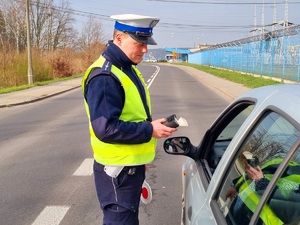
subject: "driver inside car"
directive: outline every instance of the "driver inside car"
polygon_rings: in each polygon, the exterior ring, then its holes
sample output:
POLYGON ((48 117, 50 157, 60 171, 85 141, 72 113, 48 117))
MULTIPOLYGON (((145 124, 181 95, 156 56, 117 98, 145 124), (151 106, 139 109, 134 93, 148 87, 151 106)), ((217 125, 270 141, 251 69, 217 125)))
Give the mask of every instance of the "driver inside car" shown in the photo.
MULTIPOLYGON (((226 194, 226 198, 229 198, 232 202, 229 212, 238 224, 249 224, 252 216, 260 200, 260 198, 273 176, 273 175, 283 159, 281 158, 274 158, 263 165, 262 166, 256 165, 255 168, 249 164, 249 160, 246 159, 245 154, 240 154, 239 160, 244 167, 245 174, 233 180, 231 187, 226 194)), ((275 190, 277 198, 283 199, 289 201, 295 201, 295 199, 291 200, 291 196, 295 196, 299 191, 300 185, 300 164, 295 162, 291 161, 286 171, 278 181, 275 190), (299 167, 299 171, 295 174, 298 169, 299 167)), ((275 225, 290 224, 294 224, 293 222, 299 218, 299 212, 292 209, 287 213, 285 211, 280 205, 270 204, 263 207, 258 224, 275 225)), ((300 199, 300 195, 299 194, 298 202, 300 199)))

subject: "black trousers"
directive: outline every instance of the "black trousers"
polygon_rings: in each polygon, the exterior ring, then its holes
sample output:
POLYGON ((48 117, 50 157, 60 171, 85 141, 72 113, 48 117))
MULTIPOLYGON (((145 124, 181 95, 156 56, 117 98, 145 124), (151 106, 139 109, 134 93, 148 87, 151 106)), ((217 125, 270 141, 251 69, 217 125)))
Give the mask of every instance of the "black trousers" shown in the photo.
POLYGON ((145 165, 135 166, 135 174, 128 173, 128 170, 124 169, 118 176, 117 178, 113 178, 107 175, 104 170, 104 166, 94 161, 94 173, 95 183, 98 199, 100 203, 100 207, 103 212, 103 225, 139 225, 138 215, 139 211, 140 198, 141 194, 142 187, 145 177, 145 165))

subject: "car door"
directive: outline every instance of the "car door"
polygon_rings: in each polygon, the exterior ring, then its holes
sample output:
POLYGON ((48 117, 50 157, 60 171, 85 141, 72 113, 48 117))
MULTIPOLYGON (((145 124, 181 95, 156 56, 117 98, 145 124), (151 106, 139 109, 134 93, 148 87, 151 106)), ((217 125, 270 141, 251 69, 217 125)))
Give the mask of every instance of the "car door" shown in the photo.
POLYGON ((209 207, 212 209, 213 215, 220 224, 228 224, 232 225, 239 224, 247 225, 249 224, 268 225, 299 224, 300 218, 300 128, 298 123, 280 110, 273 108, 264 111, 251 130, 246 136, 241 146, 237 149, 235 157, 222 180, 221 184, 217 189, 216 195, 212 197, 209 207), (257 161, 253 164, 252 165, 252 161, 257 161), (226 223, 223 221, 225 217, 226 223))
POLYGON ((207 192, 214 185, 209 183, 223 155, 231 141, 254 108, 255 102, 251 100, 241 100, 234 103, 225 110, 207 131, 199 147, 199 154, 195 160, 189 159, 183 166, 183 198, 184 202, 183 211, 183 224, 216 224, 210 209, 207 192))

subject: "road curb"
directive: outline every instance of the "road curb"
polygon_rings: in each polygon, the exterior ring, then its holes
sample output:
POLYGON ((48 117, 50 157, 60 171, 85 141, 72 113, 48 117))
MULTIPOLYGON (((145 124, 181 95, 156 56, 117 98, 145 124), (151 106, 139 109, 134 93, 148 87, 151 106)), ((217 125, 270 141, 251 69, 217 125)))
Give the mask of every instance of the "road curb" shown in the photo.
POLYGON ((46 95, 44 95, 40 97, 38 97, 34 99, 20 102, 9 104, 3 104, 1 105, 0 103, 0 108, 12 107, 13 106, 23 105, 35 102, 42 100, 58 95, 81 87, 81 85, 77 85, 79 86, 72 87, 61 91, 56 92, 52 94, 46 95))

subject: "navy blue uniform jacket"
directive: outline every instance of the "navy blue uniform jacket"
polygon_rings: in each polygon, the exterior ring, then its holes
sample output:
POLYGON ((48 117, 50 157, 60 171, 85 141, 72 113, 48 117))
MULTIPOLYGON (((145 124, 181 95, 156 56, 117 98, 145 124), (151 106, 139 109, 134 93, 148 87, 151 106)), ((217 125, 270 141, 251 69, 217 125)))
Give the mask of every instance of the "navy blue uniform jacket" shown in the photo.
MULTIPOLYGON (((91 73, 93 76, 86 85, 85 90, 85 97, 89 106, 91 123, 94 131, 97 138, 104 142, 111 143, 134 144, 149 142, 152 136, 153 128, 150 122, 145 121, 136 123, 137 122, 125 122, 119 119, 124 105, 125 96, 124 91, 119 80, 111 73, 110 74, 104 73, 102 69, 96 69, 91 73)), ((102 55, 111 62, 115 66, 122 70, 134 82, 138 89, 141 97, 146 106, 146 99, 145 91, 141 82, 132 69, 132 65, 136 65, 125 55, 121 49, 110 41, 106 49, 102 55)), ((148 114, 150 110, 146 107, 148 114)))

